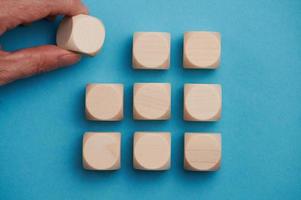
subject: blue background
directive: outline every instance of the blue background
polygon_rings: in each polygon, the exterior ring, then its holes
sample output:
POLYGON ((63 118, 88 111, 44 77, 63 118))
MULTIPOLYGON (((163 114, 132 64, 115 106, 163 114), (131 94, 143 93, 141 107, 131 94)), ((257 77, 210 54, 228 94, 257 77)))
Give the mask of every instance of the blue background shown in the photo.
MULTIPOLYGON (((102 19, 106 26, 107 36, 103 51, 94 58, 85 58, 77 65, 16 82, 0 88, 0 199, 90 199, 184 199, 301 199, 301 193, 301 14, 301 0, 259 0, 255 1, 181 0, 165 1, 131 0, 127 1, 115 0, 86 0, 86 4, 89 8, 91 14, 102 19), (93 172, 83 170, 81 163, 81 146, 84 131, 122 131, 122 168, 115 172, 93 172), (165 172, 147 172, 135 171, 132 167, 132 137, 134 131, 172 131, 172 169, 165 172), (183 171, 183 136, 185 131, 221 132, 223 140, 223 154, 222 167, 217 173, 197 173, 183 171), (223 88, 223 115, 221 121, 213 123, 191 123, 182 121, 182 95, 184 83, 221 83, 223 88), (84 118, 84 96, 86 84, 92 82, 119 82, 125 84, 125 119, 120 122, 90 122, 84 118), (132 36, 134 31, 162 31, 171 32, 172 36, 171 68, 167 71, 136 71, 131 68, 131 56, 132 36), (172 120, 157 122, 132 121, 132 87, 134 82, 155 82, 170 82, 172 86, 172 120), (182 47, 183 33, 190 30, 205 30, 222 32, 222 66, 216 70, 183 70, 182 65, 182 47)), ((42 21, 27 27, 20 27, 1 36, 0 42, 6 50, 11 50, 54 42, 57 23, 42 21)))

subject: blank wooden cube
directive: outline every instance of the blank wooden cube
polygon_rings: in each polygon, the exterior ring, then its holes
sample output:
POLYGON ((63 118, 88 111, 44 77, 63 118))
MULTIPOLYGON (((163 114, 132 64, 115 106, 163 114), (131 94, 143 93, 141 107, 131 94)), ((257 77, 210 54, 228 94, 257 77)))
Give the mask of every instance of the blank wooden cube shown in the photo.
POLYGON ((82 152, 83 158, 83 167, 88 170, 116 170, 120 168, 120 161, 121 137, 120 133, 106 132, 86 132, 83 138, 83 148, 82 152))
POLYGON ((134 136, 133 164, 135 169, 146 170, 166 170, 170 168, 171 146, 171 142, 170 133, 166 132, 136 132, 134 136))
POLYGON ((218 67, 220 63, 221 49, 221 40, 220 33, 214 32, 186 32, 184 35, 184 51, 183 55, 184 59, 184 68, 205 69, 213 69, 218 67))
POLYGON ((123 84, 88 84, 86 90, 86 115, 87 119, 97 121, 117 121, 122 120, 123 116, 123 84))
POLYGON ((219 120, 221 116, 222 104, 222 95, 221 86, 217 84, 185 84, 184 89, 184 120, 189 121, 215 121, 219 120))
POLYGON ((58 29, 57 34, 57 45, 62 48, 73 51, 93 56, 102 48, 104 42, 105 36, 105 29, 103 23, 98 19, 94 17, 86 15, 81 14, 71 17, 66 17, 61 23, 58 29))
POLYGON ((171 87, 169 83, 136 83, 134 86, 133 109, 134 119, 141 120, 166 120, 170 118, 171 102, 171 87))
POLYGON ((162 32, 138 32, 134 34, 133 43, 133 67, 136 69, 168 69, 170 64, 170 34, 162 32))
POLYGON ((212 133, 208 134, 204 133, 185 133, 184 152, 184 169, 192 171, 215 171, 219 169, 221 161, 221 153, 222 149, 221 142, 221 135, 212 133))

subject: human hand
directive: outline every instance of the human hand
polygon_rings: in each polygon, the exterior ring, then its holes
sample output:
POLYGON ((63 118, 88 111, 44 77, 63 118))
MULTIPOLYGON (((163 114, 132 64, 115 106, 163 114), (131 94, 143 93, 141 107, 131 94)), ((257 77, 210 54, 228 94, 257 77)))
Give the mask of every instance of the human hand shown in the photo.
MULTIPOLYGON (((13 52, 8 52, 0 49, 0 86, 16 80, 44 72, 50 71, 60 67, 74 64, 80 60, 80 55, 60 48, 54 45, 46 45, 43 46, 24 49, 13 52)), ((46 17, 53 18, 58 15, 73 16, 79 14, 88 14, 87 8, 82 4, 80 0, 0 0, 0 36, 5 32, 21 24, 27 24, 46 17)))

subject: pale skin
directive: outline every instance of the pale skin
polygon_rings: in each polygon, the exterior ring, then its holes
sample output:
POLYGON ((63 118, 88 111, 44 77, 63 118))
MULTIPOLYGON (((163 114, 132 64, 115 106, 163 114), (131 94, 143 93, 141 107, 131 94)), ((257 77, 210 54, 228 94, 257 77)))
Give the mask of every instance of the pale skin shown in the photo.
MULTIPOLYGON (((8 52, 0 48, 0 86, 13 82, 13 81, 56 69, 65 66, 74 64, 80 60, 80 55, 60 48, 54 45, 45 45, 36 47, 24 49, 12 52, 8 52)), ((19 25, 26 24, 45 18, 52 19, 58 15, 73 16, 79 14, 88 14, 87 8, 82 4, 80 0, 0 0, 0 36, 7 31, 16 27, 19 25)))

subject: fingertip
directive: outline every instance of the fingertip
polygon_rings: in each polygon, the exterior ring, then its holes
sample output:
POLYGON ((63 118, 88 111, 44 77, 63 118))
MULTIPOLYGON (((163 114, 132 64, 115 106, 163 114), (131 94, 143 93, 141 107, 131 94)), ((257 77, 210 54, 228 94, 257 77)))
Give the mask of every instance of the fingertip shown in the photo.
POLYGON ((85 5, 81 3, 82 4, 77 5, 79 6, 74 7, 73 12, 72 11, 71 16, 82 14, 86 14, 87 15, 89 14, 89 10, 88 9, 85 5))
POLYGON ((84 14, 88 15, 89 13, 89 11, 87 7, 83 5, 82 8, 82 13, 80 14, 84 14))
POLYGON ((52 8, 52 12, 51 10, 50 15, 62 15, 69 16, 69 17, 81 14, 89 14, 88 8, 80 1, 76 0, 62 0, 61 3, 58 3, 52 2, 53 7, 52 8))
POLYGON ((74 53, 70 52, 70 53, 63 55, 59 56, 58 59, 58 66, 62 67, 65 66, 72 65, 80 61, 81 59, 81 55, 79 54, 74 53))
POLYGON ((84 14, 88 15, 89 13, 89 11, 87 7, 81 2, 80 2, 79 6, 79 10, 82 12, 79 14, 84 14))

